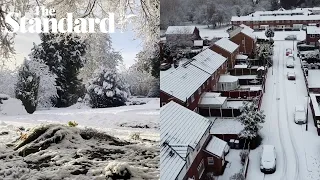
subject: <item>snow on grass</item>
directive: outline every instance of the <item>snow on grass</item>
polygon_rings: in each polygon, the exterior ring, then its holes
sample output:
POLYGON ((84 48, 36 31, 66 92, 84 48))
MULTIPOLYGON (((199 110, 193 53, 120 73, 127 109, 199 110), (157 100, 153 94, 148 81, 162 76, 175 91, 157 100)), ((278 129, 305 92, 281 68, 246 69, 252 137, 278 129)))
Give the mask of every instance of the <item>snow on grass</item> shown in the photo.
POLYGON ((54 124, 39 126, 30 130, 25 132, 27 135, 20 139, 13 126, 3 123, 0 127, 0 132, 8 132, 0 136, 1 140, 5 137, 6 141, 0 141, 5 143, 0 144, 0 179, 79 179, 83 180, 100 179, 158 179, 159 173, 158 167, 159 159, 159 151, 158 144, 123 141, 93 129, 82 129, 54 124))
POLYGON ((34 114, 5 116, 1 116, 1 121, 2 121, 8 124, 20 124, 29 127, 40 124, 57 123, 66 124, 70 121, 75 121, 79 124, 79 128, 90 127, 107 132, 111 135, 124 139, 128 139, 132 133, 140 133, 142 138, 147 138, 151 140, 159 140, 159 123, 160 102, 159 98, 149 98, 144 100, 148 103, 141 105, 121 106, 121 107, 93 109, 89 108, 80 109, 68 108, 53 108, 49 110, 36 111, 34 114))
POLYGON ((226 166, 226 170, 225 168, 224 174, 218 177, 218 180, 230 180, 230 177, 237 173, 241 170, 243 166, 242 167, 240 156, 240 152, 243 150, 237 150, 231 149, 227 156, 226 157, 226 161, 228 161, 228 164, 226 166))

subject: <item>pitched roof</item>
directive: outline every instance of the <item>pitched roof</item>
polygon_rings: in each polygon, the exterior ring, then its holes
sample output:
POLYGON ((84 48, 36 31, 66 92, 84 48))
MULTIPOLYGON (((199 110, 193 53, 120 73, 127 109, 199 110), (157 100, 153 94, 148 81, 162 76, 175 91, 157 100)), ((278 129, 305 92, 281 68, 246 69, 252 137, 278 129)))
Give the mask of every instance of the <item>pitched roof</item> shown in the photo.
POLYGON ((219 79, 219 82, 223 83, 230 82, 234 82, 238 81, 238 77, 230 75, 226 75, 228 74, 224 75, 221 75, 219 79))
POLYGON ((168 103, 160 109, 160 140, 162 145, 165 142, 169 144, 174 144, 187 145, 195 149, 196 145, 198 144, 202 137, 205 133, 207 129, 211 127, 211 121, 204 117, 176 103, 172 101, 168 103))
POLYGON ((208 144, 206 148, 206 152, 207 151, 219 157, 222 157, 224 153, 224 151, 227 145, 227 142, 224 141, 214 136, 213 136, 209 143, 208 144))
POLYGON ((227 38, 223 38, 219 40, 214 43, 216 45, 229 52, 232 53, 240 46, 235 43, 231 41, 227 38))
POLYGON ((287 15, 269 16, 254 16, 248 15, 250 16, 239 16, 241 17, 236 16, 232 16, 231 21, 268 21, 285 20, 320 20, 320 15, 287 15))
POLYGON ((309 34, 320 34, 320 27, 314 26, 307 26, 307 30, 306 33, 309 34))
POLYGON ((252 32, 251 31, 251 30, 247 28, 243 28, 241 31, 242 33, 253 39, 256 39, 256 37, 254 33, 252 32))
POLYGON ((241 24, 240 27, 241 27, 252 33, 255 31, 250 27, 244 24, 241 24))
POLYGON ((167 29, 167 30, 165 34, 191 34, 193 33, 195 28, 197 27, 195 26, 169 26, 167 29))
POLYGON ((176 69, 169 73, 164 76, 160 76, 160 82, 161 86, 160 87, 161 91, 165 92, 170 95, 179 99, 184 102, 195 92, 196 92, 198 88, 202 86, 211 76, 222 64, 228 60, 219 54, 218 54, 210 49, 206 49, 200 53, 191 60, 185 65, 180 66, 176 69))
POLYGON ((176 178, 179 174, 182 169, 186 169, 184 167, 186 163, 184 159, 175 151, 169 146, 164 146, 160 151, 160 175, 161 179, 171 180, 175 180, 176 178))

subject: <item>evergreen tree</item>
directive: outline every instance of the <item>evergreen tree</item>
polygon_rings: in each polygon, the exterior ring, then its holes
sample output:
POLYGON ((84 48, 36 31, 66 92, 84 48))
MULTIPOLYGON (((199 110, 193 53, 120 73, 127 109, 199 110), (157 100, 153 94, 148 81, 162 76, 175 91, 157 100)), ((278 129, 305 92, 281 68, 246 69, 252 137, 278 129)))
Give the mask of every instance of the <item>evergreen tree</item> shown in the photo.
POLYGON ((259 124, 265 122, 265 116, 263 112, 264 111, 259 110, 258 107, 258 102, 256 97, 252 102, 253 103, 246 102, 240 110, 241 111, 241 115, 236 118, 242 123, 240 124, 244 125, 244 129, 240 132, 239 137, 242 138, 250 140, 254 139, 258 135, 258 131, 263 127, 259 124))
POLYGON ((148 94, 148 97, 160 97, 160 82, 159 78, 157 79, 155 79, 153 80, 151 88, 148 94))
POLYGON ((58 96, 55 103, 55 107, 67 107, 77 102, 78 97, 83 96, 82 92, 83 92, 82 80, 78 79, 79 71, 83 67, 85 62, 83 57, 86 52, 86 42, 79 37, 75 35, 71 34, 51 33, 40 33, 41 44, 37 46, 35 45, 30 55, 30 58, 35 60, 42 61, 49 66, 50 71, 58 77, 56 78, 57 92, 58 96))
POLYGON ((87 92, 90 98, 89 102, 92 108, 101 108, 112 107, 123 106, 127 100, 128 96, 129 96, 128 89, 125 84, 120 78, 115 69, 102 69, 97 71, 96 70, 95 76, 87 85, 87 92))
POLYGON ((271 0, 271 10, 278 10, 280 6, 278 2, 280 1, 278 0, 271 0))
POLYGON ((35 111, 37 106, 38 90, 40 81, 40 77, 35 73, 30 70, 30 67, 27 61, 25 60, 23 64, 19 70, 18 77, 18 82, 17 82, 15 90, 16 98, 21 100, 27 112, 31 114, 35 111))

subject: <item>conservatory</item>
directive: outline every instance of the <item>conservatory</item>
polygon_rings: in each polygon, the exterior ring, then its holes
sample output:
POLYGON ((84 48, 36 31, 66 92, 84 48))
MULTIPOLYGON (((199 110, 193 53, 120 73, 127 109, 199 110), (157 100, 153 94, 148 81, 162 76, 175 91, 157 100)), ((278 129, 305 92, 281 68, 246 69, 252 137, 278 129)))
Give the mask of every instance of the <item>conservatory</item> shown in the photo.
POLYGON ((238 77, 230 75, 221 75, 219 79, 218 86, 218 91, 231 91, 237 89, 239 86, 239 81, 238 77))

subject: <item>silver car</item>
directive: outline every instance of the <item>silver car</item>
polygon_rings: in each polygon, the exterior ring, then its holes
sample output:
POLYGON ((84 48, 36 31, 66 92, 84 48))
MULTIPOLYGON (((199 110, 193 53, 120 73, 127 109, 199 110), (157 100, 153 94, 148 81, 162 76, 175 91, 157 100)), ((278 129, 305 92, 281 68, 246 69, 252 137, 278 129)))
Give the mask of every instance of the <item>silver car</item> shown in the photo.
POLYGON ((306 122, 306 113, 305 108, 301 105, 297 105, 295 108, 294 118, 294 122, 297 124, 305 124, 306 122))
POLYGON ((260 168, 261 172, 266 173, 274 173, 276 170, 276 154, 275 147, 272 145, 263 145, 260 159, 260 168))

